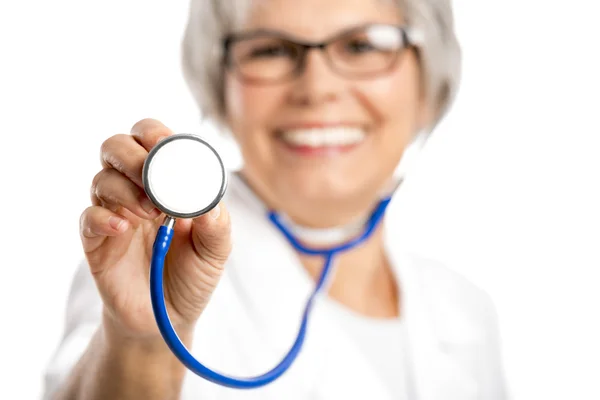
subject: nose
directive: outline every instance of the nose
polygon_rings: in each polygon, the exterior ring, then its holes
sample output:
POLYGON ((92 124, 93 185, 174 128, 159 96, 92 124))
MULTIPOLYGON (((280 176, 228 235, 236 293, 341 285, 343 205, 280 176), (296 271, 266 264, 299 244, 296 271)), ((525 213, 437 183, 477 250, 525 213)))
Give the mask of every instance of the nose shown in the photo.
POLYGON ((293 88, 290 94, 290 100, 293 104, 303 106, 310 106, 337 101, 342 94, 347 83, 346 80, 341 77, 332 70, 323 51, 319 49, 310 49, 305 56, 303 67, 299 75, 293 82, 293 88))

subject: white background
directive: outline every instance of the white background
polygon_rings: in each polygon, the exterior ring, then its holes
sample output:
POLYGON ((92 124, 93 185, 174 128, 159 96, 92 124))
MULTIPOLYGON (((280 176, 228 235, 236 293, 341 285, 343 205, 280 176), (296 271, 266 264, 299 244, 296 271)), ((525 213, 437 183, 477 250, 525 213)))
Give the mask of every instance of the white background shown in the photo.
MULTIPOLYGON (((464 81, 454 111, 430 140, 403 195, 403 207, 398 209, 406 247, 443 260, 490 293, 499 311, 507 373, 514 399, 600 399, 600 311, 600 214, 598 207, 600 201, 599 42, 598 3, 593 1, 455 0, 458 33, 464 48, 464 81)), ((179 42, 187 11, 187 1, 128 0, 93 2, 56 0, 52 1, 4 2, 0 5, 0 187, 2 212, 1 257, 0 398, 37 399, 42 389, 42 373, 61 335, 65 298, 72 274, 81 257, 77 219, 88 203, 88 186, 99 167, 99 145, 110 135, 127 131, 140 118, 155 117, 178 131, 199 132, 199 116, 179 72, 179 42)))

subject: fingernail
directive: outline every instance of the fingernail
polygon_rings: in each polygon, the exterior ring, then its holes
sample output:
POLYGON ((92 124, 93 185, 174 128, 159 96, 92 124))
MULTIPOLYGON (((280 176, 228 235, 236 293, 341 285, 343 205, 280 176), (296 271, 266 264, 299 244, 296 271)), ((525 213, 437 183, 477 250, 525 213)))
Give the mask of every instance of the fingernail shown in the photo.
POLYGON ((142 196, 140 200, 140 204, 142 208, 146 213, 150 215, 154 213, 156 209, 154 205, 150 199, 147 196, 143 195, 142 196))
POLYGON ((216 220, 220 216, 221 210, 220 211, 220 206, 218 203, 217 206, 212 209, 209 213, 210 217, 216 220))
POLYGON ((114 229, 118 231, 122 227, 124 222, 126 222, 121 218, 110 216, 108 221, 110 226, 114 229))

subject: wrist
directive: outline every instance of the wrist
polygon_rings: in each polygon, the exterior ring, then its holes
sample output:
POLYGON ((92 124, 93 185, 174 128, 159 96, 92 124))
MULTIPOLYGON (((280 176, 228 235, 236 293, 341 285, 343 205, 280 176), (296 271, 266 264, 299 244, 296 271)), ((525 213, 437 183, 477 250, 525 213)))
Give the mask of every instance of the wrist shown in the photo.
MULTIPOLYGON (((119 375, 127 379, 138 379, 144 382, 154 381, 153 385, 161 388, 158 392, 167 393, 175 393, 181 388, 181 384, 187 370, 181 362, 172 352, 160 335, 140 338, 123 335, 108 324, 103 324, 100 334, 103 339, 106 359, 114 371, 118 371, 119 375)), ((191 349, 193 333, 188 331, 177 334, 186 348, 191 349)))
MULTIPOLYGON (((138 350, 149 355, 159 356, 161 355, 175 358, 157 328, 156 333, 140 335, 133 335, 123 329, 109 316, 105 315, 101 326, 102 334, 105 344, 109 349, 121 351, 121 350, 132 351, 138 350)), ((177 335, 184 345, 189 349, 192 343, 194 332, 194 326, 177 328, 177 335)))

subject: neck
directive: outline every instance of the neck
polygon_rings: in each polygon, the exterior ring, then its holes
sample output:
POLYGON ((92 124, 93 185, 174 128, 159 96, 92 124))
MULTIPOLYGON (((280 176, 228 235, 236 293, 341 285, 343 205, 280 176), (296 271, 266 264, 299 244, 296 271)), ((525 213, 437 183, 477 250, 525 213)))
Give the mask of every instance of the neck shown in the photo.
MULTIPOLYGON (((335 265, 329 280, 328 293, 329 297, 358 313, 373 318, 391 318, 399 316, 399 295, 395 278, 385 254, 384 245, 383 220, 369 238, 353 249, 339 253, 335 259, 335 265)), ((321 273, 323 266, 323 256, 310 256, 298 253, 300 260, 305 269, 316 281, 321 273)), ((297 238, 311 247, 321 247, 313 234, 308 235, 312 237, 297 238)), ((259 196, 259 192, 245 179, 241 173, 237 175, 254 195, 259 196)), ((342 229, 343 235, 349 234, 352 229, 353 223, 342 229)), ((268 206, 266 199, 260 199, 268 206)), ((328 239, 332 239, 332 235, 326 235, 328 239)), ((395 183, 394 188, 400 183, 395 183)))
MULTIPOLYGON (((399 293, 394 275, 385 254, 384 246, 383 227, 381 224, 377 230, 363 245, 342 253, 336 257, 335 266, 328 292, 329 297, 359 314, 373 318, 393 318, 399 316, 399 293)), ((300 259, 307 272, 316 280, 323 266, 322 257, 300 255, 300 259)))

